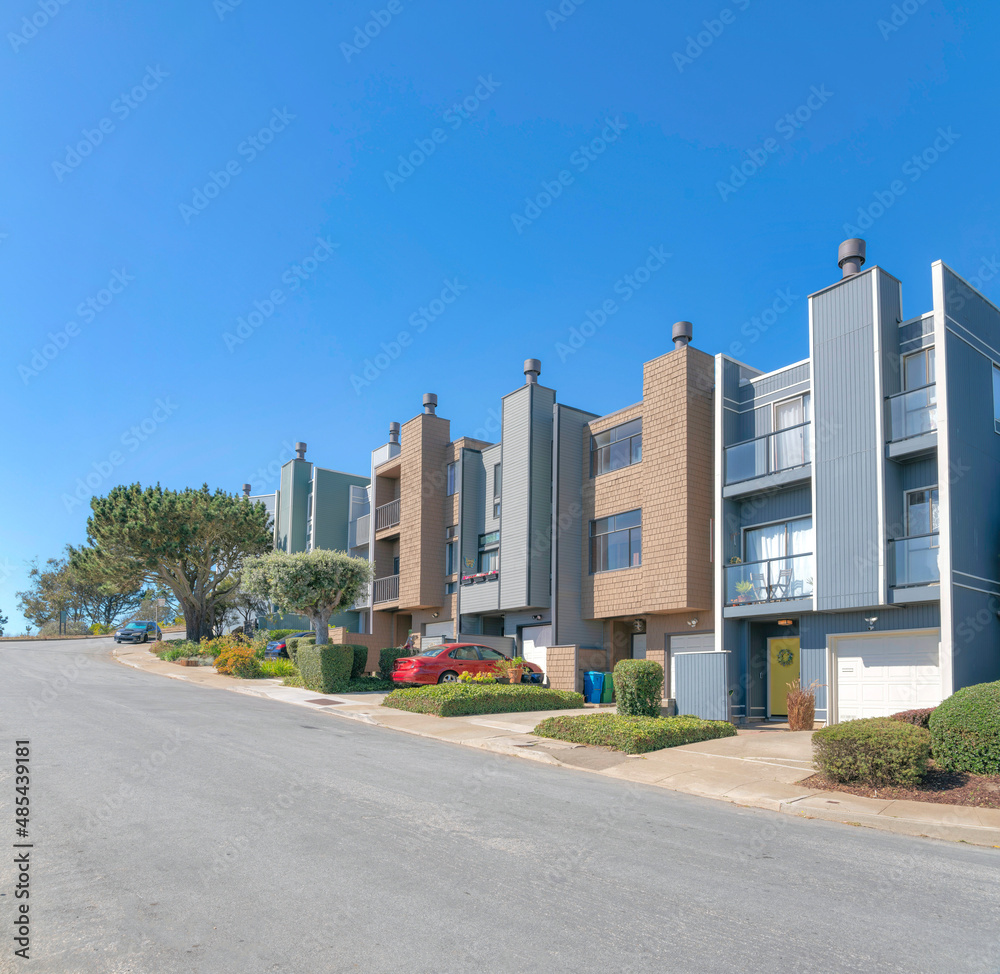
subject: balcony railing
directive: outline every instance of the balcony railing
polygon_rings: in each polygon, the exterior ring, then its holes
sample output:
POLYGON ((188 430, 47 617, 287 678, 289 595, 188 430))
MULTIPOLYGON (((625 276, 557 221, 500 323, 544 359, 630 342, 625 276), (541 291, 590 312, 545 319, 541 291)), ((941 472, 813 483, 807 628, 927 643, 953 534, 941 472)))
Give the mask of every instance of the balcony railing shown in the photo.
POLYGON ((940 573, 938 557, 939 549, 939 535, 936 533, 894 540, 889 543, 891 557, 893 585, 899 587, 933 584, 940 582, 940 573))
POLYGON ((398 525, 400 521, 400 502, 398 498, 388 503, 380 506, 375 509, 375 516, 376 520, 375 529, 377 531, 398 525))
POLYGON ((808 422, 727 447, 725 451, 725 461, 726 485, 733 484, 809 464, 812 460, 811 423, 808 422))
POLYGON ((813 557, 811 553, 726 566, 725 570, 726 586, 726 606, 775 602, 808 597, 813 594, 814 576, 813 557))
POLYGON ((373 604, 398 601, 399 595, 399 574, 388 576, 375 579, 373 586, 373 604))
POLYGON ((936 395, 936 385, 932 384, 917 389, 897 394, 889 398, 890 428, 889 437, 890 441, 898 441, 937 430, 936 395))

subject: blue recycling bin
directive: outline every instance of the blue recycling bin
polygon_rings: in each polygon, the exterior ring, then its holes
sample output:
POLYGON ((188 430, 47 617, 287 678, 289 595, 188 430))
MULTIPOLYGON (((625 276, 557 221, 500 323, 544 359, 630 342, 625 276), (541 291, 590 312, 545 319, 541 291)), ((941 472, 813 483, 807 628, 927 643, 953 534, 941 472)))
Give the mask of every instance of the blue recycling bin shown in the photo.
POLYGON ((604 680, 604 673, 599 671, 589 671, 584 673, 584 696, 586 701, 590 703, 600 703, 604 680))

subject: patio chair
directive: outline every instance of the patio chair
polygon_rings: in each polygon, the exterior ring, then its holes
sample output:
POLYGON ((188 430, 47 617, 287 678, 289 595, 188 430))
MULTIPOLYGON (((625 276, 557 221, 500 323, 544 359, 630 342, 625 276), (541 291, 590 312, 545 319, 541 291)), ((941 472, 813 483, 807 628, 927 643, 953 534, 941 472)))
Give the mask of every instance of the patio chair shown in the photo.
POLYGON ((754 601, 768 601, 770 594, 766 581, 766 577, 764 573, 750 573, 749 577, 752 585, 752 589, 754 596, 754 601))
POLYGON ((791 568, 780 569, 777 581, 772 588, 772 598, 777 598, 781 599, 790 598, 792 594, 790 590, 793 578, 793 572, 791 568))

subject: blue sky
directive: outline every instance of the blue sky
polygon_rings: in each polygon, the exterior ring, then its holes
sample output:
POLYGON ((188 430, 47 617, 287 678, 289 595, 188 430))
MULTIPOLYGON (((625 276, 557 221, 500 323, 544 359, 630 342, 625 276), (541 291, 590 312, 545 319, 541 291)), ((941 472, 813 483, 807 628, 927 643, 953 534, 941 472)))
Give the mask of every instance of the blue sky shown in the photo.
POLYGON ((13 594, 24 586, 27 561, 83 541, 90 494, 131 482, 270 490, 296 439, 320 465, 363 472, 391 422, 419 413, 422 393, 435 391, 455 436, 487 428, 501 395, 522 382, 522 359, 537 356, 560 401, 606 413, 641 397, 641 362, 669 350, 671 323, 691 319, 697 347, 730 352, 765 370, 807 356, 806 294, 835 281, 838 242, 861 229, 870 259, 902 279, 907 317, 931 307, 929 263, 941 258, 1000 303, 997 232, 995 43, 1000 14, 992 5, 936 1, 837 6, 737 0, 679 4, 521 1, 496 6, 413 0, 267 5, 255 0, 190 0, 156 5, 110 0, 14 0, 0 18, 3 138, 0 148, 0 268, 5 306, 0 557, 0 608, 22 632, 13 594), (763 332, 750 319, 786 303, 763 332))

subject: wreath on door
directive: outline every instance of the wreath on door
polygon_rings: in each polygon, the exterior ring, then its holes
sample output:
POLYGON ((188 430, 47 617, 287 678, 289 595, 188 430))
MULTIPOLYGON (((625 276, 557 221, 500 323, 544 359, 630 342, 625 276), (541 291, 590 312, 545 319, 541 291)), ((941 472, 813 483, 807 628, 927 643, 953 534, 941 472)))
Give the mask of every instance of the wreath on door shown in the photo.
POLYGON ((777 654, 777 661, 781 666, 786 667, 790 665, 794 660, 794 654, 789 648, 781 648, 777 654))

